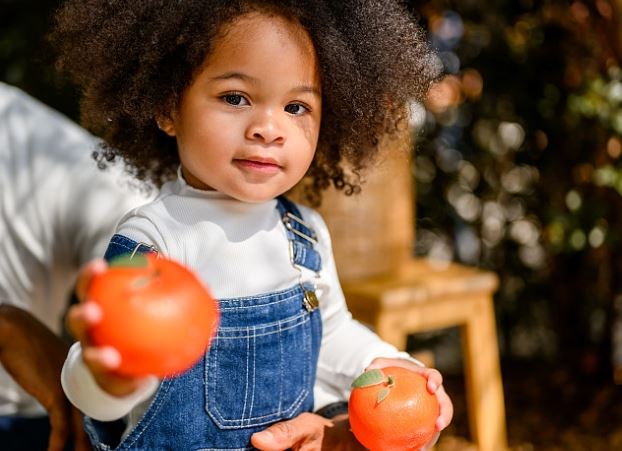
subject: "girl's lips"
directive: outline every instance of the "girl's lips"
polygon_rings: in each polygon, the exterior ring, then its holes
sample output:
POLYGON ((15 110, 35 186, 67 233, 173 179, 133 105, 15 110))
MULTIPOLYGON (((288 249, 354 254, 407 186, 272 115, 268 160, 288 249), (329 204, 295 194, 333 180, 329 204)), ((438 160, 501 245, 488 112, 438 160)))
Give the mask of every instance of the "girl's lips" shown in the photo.
POLYGON ((246 170, 256 171, 266 173, 275 173, 279 171, 281 167, 276 160, 263 158, 254 158, 253 157, 246 159, 235 159, 234 163, 246 170))

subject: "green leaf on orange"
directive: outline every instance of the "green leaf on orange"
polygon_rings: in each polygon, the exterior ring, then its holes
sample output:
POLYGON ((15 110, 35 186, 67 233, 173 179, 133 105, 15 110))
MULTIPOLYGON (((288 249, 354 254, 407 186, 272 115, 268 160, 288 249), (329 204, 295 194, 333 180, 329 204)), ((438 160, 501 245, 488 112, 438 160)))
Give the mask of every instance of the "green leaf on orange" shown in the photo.
POLYGON ((108 266, 121 268, 126 267, 148 267, 148 261, 147 257, 143 254, 135 254, 133 255, 128 253, 117 256, 111 259, 108 266))
POLYGON ((359 376, 352 382, 351 387, 354 388, 363 388, 372 386, 380 384, 386 382, 386 378, 383 372, 379 369, 375 369, 366 371, 359 376))
POLYGON ((377 401, 376 399, 377 404, 380 404, 389 394, 391 390, 391 388, 390 387, 386 387, 384 388, 378 392, 377 397, 377 401))

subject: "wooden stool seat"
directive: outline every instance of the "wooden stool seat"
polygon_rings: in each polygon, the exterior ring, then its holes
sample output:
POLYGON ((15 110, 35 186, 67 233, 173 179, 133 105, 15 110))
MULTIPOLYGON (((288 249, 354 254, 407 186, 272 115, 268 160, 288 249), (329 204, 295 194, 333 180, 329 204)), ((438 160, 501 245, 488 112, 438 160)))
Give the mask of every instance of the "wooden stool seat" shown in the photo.
POLYGON ((356 281, 343 281, 342 285, 350 310, 355 318, 372 326, 380 337, 404 351, 408 334, 459 326, 461 332, 470 430, 472 439, 481 451, 501 451, 507 448, 504 399, 499 359, 493 300, 493 295, 498 286, 498 277, 493 273, 448 262, 433 262, 423 259, 412 259, 405 262, 399 270, 389 275, 367 278, 356 281))

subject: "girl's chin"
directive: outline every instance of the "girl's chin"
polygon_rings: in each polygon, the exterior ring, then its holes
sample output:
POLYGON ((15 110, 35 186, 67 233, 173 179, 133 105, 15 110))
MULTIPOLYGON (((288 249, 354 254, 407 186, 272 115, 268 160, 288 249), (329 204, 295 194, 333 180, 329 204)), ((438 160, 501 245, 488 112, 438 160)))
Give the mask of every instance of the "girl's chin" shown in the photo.
POLYGON ((241 201, 241 202, 258 204, 266 202, 274 199, 285 192, 277 191, 262 192, 256 189, 256 191, 240 193, 241 192, 233 193, 224 193, 237 200, 241 201))
POLYGON ((272 200, 283 194, 287 193, 292 187, 273 184, 273 186, 270 186, 264 183, 251 184, 253 183, 240 187, 235 187, 238 189, 225 190, 221 190, 224 194, 243 202, 260 204, 272 200))

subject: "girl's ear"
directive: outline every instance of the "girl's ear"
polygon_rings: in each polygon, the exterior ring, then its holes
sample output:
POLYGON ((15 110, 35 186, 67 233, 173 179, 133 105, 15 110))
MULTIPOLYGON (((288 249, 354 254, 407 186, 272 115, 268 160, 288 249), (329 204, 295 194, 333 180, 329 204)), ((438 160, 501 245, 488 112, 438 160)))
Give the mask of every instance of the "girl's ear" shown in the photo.
POLYGON ((166 116, 157 116, 155 120, 158 127, 161 130, 169 136, 173 138, 176 134, 174 123, 170 117, 166 116))

